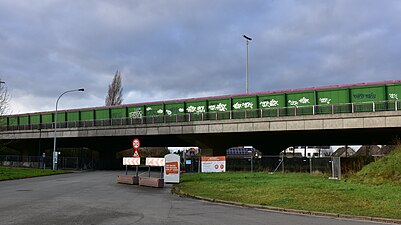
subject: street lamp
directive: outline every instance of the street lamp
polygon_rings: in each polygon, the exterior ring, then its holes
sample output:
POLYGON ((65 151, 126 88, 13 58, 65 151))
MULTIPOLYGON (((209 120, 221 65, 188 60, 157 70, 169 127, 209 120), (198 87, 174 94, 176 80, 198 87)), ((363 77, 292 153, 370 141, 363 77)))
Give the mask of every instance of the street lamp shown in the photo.
POLYGON ((246 94, 248 94, 248 51, 249 41, 250 41, 253 39, 245 35, 242 36, 245 38, 246 42, 246 94))
POLYGON ((53 171, 57 169, 57 158, 56 145, 56 141, 57 123, 57 117, 58 103, 60 99, 64 94, 72 92, 78 92, 76 91, 82 92, 85 90, 82 88, 80 89, 69 90, 62 93, 58 98, 56 102, 56 106, 54 122, 54 140, 53 157, 53 171))

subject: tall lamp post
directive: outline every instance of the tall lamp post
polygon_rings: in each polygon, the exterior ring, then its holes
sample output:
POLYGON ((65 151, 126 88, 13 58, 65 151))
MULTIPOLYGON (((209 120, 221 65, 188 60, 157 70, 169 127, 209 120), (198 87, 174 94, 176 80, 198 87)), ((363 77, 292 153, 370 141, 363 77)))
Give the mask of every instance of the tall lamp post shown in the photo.
POLYGON ((62 93, 58 98, 56 102, 55 118, 54 119, 55 123, 54 124, 54 140, 53 157, 53 171, 57 169, 57 157, 56 146, 56 142, 57 124, 57 117, 58 103, 61 97, 65 94, 72 92, 82 92, 85 90, 83 88, 79 89, 69 90, 62 93))
POLYGON ((248 94, 248 51, 249 41, 250 41, 253 39, 245 35, 242 36, 245 38, 246 42, 246 94, 248 94))

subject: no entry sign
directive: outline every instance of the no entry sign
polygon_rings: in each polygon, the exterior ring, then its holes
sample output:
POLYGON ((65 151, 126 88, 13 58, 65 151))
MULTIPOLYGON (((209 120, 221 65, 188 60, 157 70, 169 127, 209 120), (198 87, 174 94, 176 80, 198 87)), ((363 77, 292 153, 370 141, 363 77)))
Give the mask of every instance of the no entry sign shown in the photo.
POLYGON ((132 143, 133 148, 135 149, 139 149, 140 147, 140 143, 139 139, 135 138, 132 143))

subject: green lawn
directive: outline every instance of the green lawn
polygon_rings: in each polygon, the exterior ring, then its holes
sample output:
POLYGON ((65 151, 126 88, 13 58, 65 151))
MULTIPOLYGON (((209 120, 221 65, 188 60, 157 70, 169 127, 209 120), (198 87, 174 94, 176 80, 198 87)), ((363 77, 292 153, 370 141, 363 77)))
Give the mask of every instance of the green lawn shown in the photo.
POLYGON ((315 175, 294 173, 284 174, 251 173, 247 172, 228 172, 221 173, 183 174, 181 182, 178 186, 179 193, 237 202, 301 210, 325 212, 353 215, 394 218, 401 219, 401 186, 363 184, 353 183, 344 181, 330 180, 326 177, 315 175))
POLYGON ((66 171, 59 170, 55 171, 50 170, 46 169, 47 170, 40 169, 24 168, 4 167, 0 167, 0 181, 4 180, 8 180, 26 178, 33 177, 50 175, 66 173, 66 171))

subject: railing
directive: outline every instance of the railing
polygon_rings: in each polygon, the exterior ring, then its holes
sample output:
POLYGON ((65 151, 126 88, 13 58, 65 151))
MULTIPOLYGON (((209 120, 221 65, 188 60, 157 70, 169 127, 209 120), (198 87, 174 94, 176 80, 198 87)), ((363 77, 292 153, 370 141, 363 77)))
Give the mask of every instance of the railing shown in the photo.
MULTIPOLYGON (((48 168, 50 169, 52 164, 52 160, 53 160, 51 156, 41 157, 43 156, 30 156, 10 155, 0 155, 0 166, 8 166, 23 167, 44 168, 48 168)), ((66 169, 78 169, 79 167, 79 158, 77 157, 59 157, 58 160, 58 164, 59 168, 66 169)))
MULTIPOLYGON (((223 120, 242 119, 274 117, 300 116, 305 115, 316 115, 365 112, 396 111, 401 107, 401 102, 397 101, 366 102, 360 103, 328 104, 324 105, 303 106, 295 107, 269 108, 250 110, 236 110, 221 112, 190 113, 177 115, 148 116, 133 118, 117 118, 96 120, 78 121, 58 122, 56 127, 61 128, 93 127, 98 126, 119 126, 128 125, 151 124, 174 123, 178 123, 200 121, 223 120)), ((25 130, 54 129, 54 123, 45 123, 44 124, 18 125, 0 126, 0 131, 25 130)))

